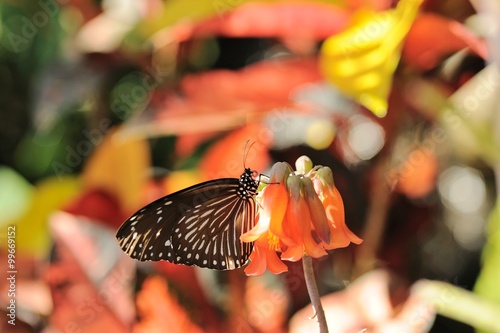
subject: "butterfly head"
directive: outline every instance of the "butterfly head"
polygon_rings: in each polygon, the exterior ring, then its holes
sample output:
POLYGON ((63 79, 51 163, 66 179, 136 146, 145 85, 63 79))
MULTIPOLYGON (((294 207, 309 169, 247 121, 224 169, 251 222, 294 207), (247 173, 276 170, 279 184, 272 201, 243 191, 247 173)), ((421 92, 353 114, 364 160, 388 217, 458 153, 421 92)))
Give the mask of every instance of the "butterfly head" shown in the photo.
POLYGON ((258 172, 249 168, 245 168, 245 171, 241 175, 239 179, 239 183, 240 185, 238 191, 239 195, 243 197, 249 198, 253 198, 256 194, 259 183, 255 178, 259 177, 258 176, 258 172))

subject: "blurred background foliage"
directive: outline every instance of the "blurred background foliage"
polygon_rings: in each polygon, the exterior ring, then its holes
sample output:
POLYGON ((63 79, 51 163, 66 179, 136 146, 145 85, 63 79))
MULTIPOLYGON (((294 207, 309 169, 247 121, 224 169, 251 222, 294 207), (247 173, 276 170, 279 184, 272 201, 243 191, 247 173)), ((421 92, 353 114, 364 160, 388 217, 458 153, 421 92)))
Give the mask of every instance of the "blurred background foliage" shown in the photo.
MULTIPOLYGON (((446 281, 500 304, 498 283, 500 254, 497 201, 500 123, 498 115, 498 6, 495 1, 339 0, 334 1, 154 0, 135 1, 119 0, 3 0, 0 5, 0 239, 2 275, 6 270, 6 231, 8 225, 16 225, 18 326, 2 323, 2 332, 128 331, 282 332, 295 330, 291 317, 308 302, 299 264, 289 262, 289 273, 246 279, 241 272, 214 272, 166 263, 135 263, 121 252, 114 239, 114 231, 132 212, 154 199, 203 180, 240 175, 245 165, 265 174, 274 161, 292 162, 305 153, 317 164, 330 166, 345 204, 347 225, 365 240, 361 246, 338 250, 316 264, 318 281, 322 294, 338 293, 359 276, 380 267, 392 276, 389 298, 396 314, 414 282, 423 278, 446 281), (243 151, 248 140, 255 143, 243 162, 243 151)), ((473 327, 439 315, 428 332, 473 332, 473 327)), ((0 304, 8 304, 7 290, 2 286, 0 304)), ((376 296, 351 291, 346 298, 376 296)), ((350 331, 372 326, 361 320, 350 331)))

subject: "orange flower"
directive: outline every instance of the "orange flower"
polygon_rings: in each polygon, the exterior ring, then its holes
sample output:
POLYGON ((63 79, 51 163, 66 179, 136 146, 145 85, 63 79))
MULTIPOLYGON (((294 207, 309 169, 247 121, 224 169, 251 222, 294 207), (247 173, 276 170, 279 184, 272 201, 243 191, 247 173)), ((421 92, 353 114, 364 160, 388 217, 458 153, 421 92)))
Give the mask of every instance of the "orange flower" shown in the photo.
POLYGON ((279 162, 272 167, 269 183, 262 189, 257 197, 259 210, 255 227, 240 237, 243 242, 254 242, 254 249, 250 257, 251 262, 245 270, 246 275, 262 275, 268 268, 272 273, 277 274, 287 271, 287 267, 281 260, 298 261, 305 255, 318 258, 328 254, 326 250, 348 246, 350 242, 358 244, 363 241, 349 230, 345 223, 343 202, 339 192, 334 186, 331 168, 319 166, 313 167, 309 157, 303 156, 296 161, 297 172, 293 170, 287 163, 279 162))
POLYGON ((325 249, 331 249, 347 247, 351 242, 359 245, 363 240, 357 236, 349 229, 345 223, 344 212, 344 207, 342 198, 333 181, 333 175, 331 169, 327 167, 323 167, 317 171, 316 176, 313 180, 315 184, 315 189, 323 204, 329 223, 331 235, 331 240, 329 244, 323 243, 325 249))
POLYGON ((250 256, 251 263, 244 269, 247 276, 263 275, 267 268, 272 274, 279 274, 288 271, 288 267, 281 261, 277 253, 278 249, 273 242, 277 239, 272 237, 269 231, 269 236, 267 233, 263 233, 255 242, 253 251, 250 256))

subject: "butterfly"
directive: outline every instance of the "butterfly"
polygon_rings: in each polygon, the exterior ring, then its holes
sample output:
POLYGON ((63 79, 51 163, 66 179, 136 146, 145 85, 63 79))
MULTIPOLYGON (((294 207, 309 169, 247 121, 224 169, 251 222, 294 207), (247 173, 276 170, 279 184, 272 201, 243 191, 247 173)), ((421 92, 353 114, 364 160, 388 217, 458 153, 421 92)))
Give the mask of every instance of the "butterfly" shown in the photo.
POLYGON ((203 182, 163 197, 142 208, 125 221, 117 232, 116 237, 120 246, 130 257, 143 261, 151 261, 166 260, 176 264, 193 265, 218 270, 229 270, 245 266, 253 248, 253 243, 245 243, 240 240, 240 236, 254 227, 256 210, 255 197, 260 180, 255 180, 258 173, 246 167, 239 178, 224 178, 203 182))

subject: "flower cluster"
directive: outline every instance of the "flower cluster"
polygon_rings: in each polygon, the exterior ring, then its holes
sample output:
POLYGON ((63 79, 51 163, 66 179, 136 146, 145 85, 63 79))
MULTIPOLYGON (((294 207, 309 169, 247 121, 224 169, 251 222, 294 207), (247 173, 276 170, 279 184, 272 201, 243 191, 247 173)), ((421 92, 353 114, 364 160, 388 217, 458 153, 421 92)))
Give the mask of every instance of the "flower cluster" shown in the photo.
POLYGON ((313 167, 312 161, 307 156, 302 156, 296 162, 296 172, 287 163, 279 162, 272 167, 269 182, 259 193, 257 197, 259 208, 255 227, 240 237, 243 242, 254 242, 254 249, 250 257, 251 262, 244 271, 248 275, 262 275, 267 267, 272 273, 277 274, 287 271, 287 267, 281 260, 298 261, 305 255, 316 258, 327 255, 326 250, 345 247, 351 242, 359 244, 363 241, 349 230, 345 223, 343 201, 334 184, 331 168, 320 166, 313 167))

